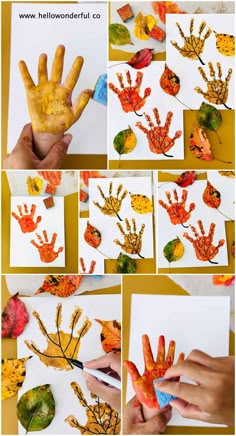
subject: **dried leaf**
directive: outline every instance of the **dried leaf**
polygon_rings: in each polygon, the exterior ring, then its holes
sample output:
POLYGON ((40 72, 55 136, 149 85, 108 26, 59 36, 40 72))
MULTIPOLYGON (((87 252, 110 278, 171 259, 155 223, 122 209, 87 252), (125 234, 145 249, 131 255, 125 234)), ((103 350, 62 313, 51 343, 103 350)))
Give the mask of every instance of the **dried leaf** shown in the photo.
POLYGON ((137 143, 137 137, 129 125, 128 129, 123 130, 118 133, 115 137, 113 141, 113 145, 115 150, 116 150, 119 155, 126 154, 130 153, 135 147, 137 143))
POLYGON ((151 4, 154 11, 159 17, 162 23, 165 24, 166 24, 166 14, 170 14, 168 13, 175 14, 185 14, 186 12, 180 10, 178 4, 171 1, 155 1, 151 3, 151 4))
POLYGON ((115 270, 116 268, 116 273, 125 274, 132 274, 136 272, 136 261, 128 256, 122 253, 120 253, 116 261, 115 270))
POLYGON ((80 193, 79 191, 80 197, 80 202, 84 202, 83 203, 87 202, 89 197, 88 193, 87 193, 81 189, 80 188, 80 193))
POLYGON ((117 321, 115 320, 107 321, 96 319, 94 320, 98 322, 102 325, 101 338, 101 342, 103 350, 107 353, 111 352, 120 353, 121 351, 121 324, 117 321))
POLYGON ((30 390, 23 394, 18 402, 17 407, 17 416, 22 425, 26 430, 27 433, 31 431, 40 431, 48 427, 52 421, 54 417, 55 413, 55 401, 49 384, 45 384, 34 388, 30 390))
POLYGON ((221 202, 221 196, 220 192, 213 187, 209 181, 207 181, 207 185, 203 193, 203 196, 202 196, 204 203, 209 207, 218 209, 217 208, 220 206, 221 202))
POLYGON ((67 297, 74 294, 77 289, 78 289, 82 279, 82 276, 78 275, 47 275, 43 283, 40 287, 35 293, 35 295, 46 292, 61 297, 67 297))
POLYGON ((139 51, 127 62, 125 63, 136 69, 141 69, 145 67, 149 66, 152 60, 152 53, 153 49, 145 48, 146 49, 142 49, 139 51))
POLYGON ((235 277, 234 275, 213 275, 213 284, 216 285, 230 286, 231 285, 234 283, 235 277))
POLYGON ((211 130, 216 131, 221 125, 222 121, 222 117, 220 111, 215 108, 215 107, 204 102, 202 102, 197 114, 197 120, 200 126, 208 130, 211 130))
POLYGON ((87 222, 87 226, 84 234, 84 238, 85 240, 91 247, 96 248, 101 244, 101 234, 98 229, 90 224, 88 220, 87 222))
POLYGON ((193 184, 195 180, 196 176, 196 175, 195 171, 187 171, 183 173, 179 176, 179 177, 174 183, 181 187, 186 187, 193 184))
POLYGON ((44 179, 46 181, 50 184, 54 186, 59 186, 61 183, 62 175, 62 171, 38 171, 38 172, 44 179))
POLYGON ((184 246, 180 239, 177 236, 177 238, 168 242, 165 246, 163 250, 164 257, 166 258, 169 263, 174 262, 175 262, 181 259, 184 253, 184 246))
POLYGON ((9 398, 15 395, 21 387, 24 381, 26 373, 25 362, 33 356, 29 356, 31 357, 27 357, 19 359, 2 359, 2 377, 1 381, 2 381, 1 385, 2 393, 2 400, 9 398))
POLYGON ((160 78, 160 85, 164 92, 165 92, 169 95, 176 96, 178 93, 180 89, 180 80, 176 73, 169 69, 168 65, 165 62, 165 68, 163 73, 160 78))
POLYGON ((28 176, 27 180, 26 181, 28 194, 33 196, 37 196, 42 192, 43 188, 43 182, 41 178, 37 177, 31 178, 33 177, 28 176))
POLYGON ((209 161, 213 160, 213 158, 210 147, 210 143, 206 135, 205 130, 194 123, 193 126, 193 132, 190 137, 189 142, 190 150, 194 153, 195 157, 201 160, 209 161))
POLYGON ((24 330, 25 326, 29 320, 29 315, 26 308, 25 304, 18 298, 18 293, 8 300, 7 304, 4 309, 2 313, 2 338, 6 337, 7 338, 17 338, 24 330))
POLYGON ((110 43, 115 45, 120 46, 128 44, 134 44, 131 42, 131 38, 129 30, 123 25, 121 24, 115 23, 109 25, 109 41, 110 43))
POLYGON ((235 178, 235 171, 218 171, 218 173, 222 176, 230 178, 235 178))
POLYGON ((214 31, 214 33, 216 37, 216 47, 219 52, 220 53, 225 56, 234 56, 235 54, 235 39, 234 35, 224 34, 219 34, 214 31))
POLYGON ((145 195, 138 194, 134 194, 130 193, 131 201, 131 206, 133 210, 137 213, 142 214, 153 213, 153 207, 152 200, 150 199, 145 195))
POLYGON ((144 15, 140 12, 139 12, 134 20, 135 25, 134 29, 134 33, 136 37, 142 40, 147 40, 150 38, 149 34, 150 32, 153 28, 156 22, 156 19, 151 15, 144 15))

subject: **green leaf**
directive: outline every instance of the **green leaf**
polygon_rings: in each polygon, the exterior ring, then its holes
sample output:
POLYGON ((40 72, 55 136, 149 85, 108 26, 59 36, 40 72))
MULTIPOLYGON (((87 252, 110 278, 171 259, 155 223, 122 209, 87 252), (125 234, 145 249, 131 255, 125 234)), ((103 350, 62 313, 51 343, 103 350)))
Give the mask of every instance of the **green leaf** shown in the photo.
POLYGON ((163 250, 164 257, 166 258, 169 263, 177 261, 181 259, 184 253, 184 246, 183 244, 178 237, 177 238, 168 242, 165 246, 163 250))
POLYGON ((115 23, 109 25, 109 42, 112 44, 120 46, 123 45, 128 44, 132 44, 129 30, 123 25, 121 24, 115 23))
POLYGON ((130 153, 135 147, 137 143, 137 138, 135 134, 132 129, 128 125, 128 129, 123 130, 118 133, 115 137, 113 141, 113 145, 115 150, 116 150, 119 155, 126 154, 130 153))
POLYGON ((119 273, 128 274, 132 274, 136 272, 136 264, 135 260, 126 255, 122 253, 120 253, 116 261, 116 272, 119 273))
POLYGON ((40 431, 48 427, 53 419, 55 414, 55 401, 49 384, 45 384, 34 388, 30 390, 23 394, 18 402, 17 407, 17 416, 21 424, 26 430, 26 432, 33 431, 40 431))
POLYGON ((218 110, 213 106, 204 102, 202 102, 202 103, 199 110, 197 114, 197 120, 200 126, 208 130, 212 130, 216 131, 220 126, 222 122, 222 117, 220 111, 218 110))

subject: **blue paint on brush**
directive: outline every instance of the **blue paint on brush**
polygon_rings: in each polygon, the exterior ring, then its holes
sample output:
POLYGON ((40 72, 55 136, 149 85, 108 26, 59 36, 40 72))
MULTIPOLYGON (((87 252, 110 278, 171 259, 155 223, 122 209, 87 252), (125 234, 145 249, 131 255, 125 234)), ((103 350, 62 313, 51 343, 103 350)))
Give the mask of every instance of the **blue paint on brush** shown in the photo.
POLYGON ((95 86, 95 88, 93 96, 93 100, 97 101, 97 102, 106 106, 107 104, 107 74, 100 75, 95 86))
POLYGON ((176 399, 176 397, 172 395, 162 392, 158 390, 157 383, 161 382, 165 380, 164 378, 158 378, 160 379, 155 379, 153 382, 154 388, 158 403, 160 405, 160 409, 161 409, 167 406, 172 400, 176 399))

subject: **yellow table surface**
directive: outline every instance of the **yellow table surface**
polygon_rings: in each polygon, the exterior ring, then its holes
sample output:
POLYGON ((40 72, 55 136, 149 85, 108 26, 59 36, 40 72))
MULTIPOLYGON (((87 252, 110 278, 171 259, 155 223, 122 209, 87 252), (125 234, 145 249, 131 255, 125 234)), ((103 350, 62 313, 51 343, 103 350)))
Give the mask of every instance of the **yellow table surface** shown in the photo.
MULTIPOLYGON (((17 395, 3 401, 2 402, 2 434, 7 434, 9 435, 14 434, 18 434, 18 422, 16 414, 17 399, 17 395)), ((1 342, 2 342, 2 358, 17 358, 17 340, 4 338, 1 342)), ((92 295, 115 294, 120 294, 120 286, 115 286, 109 288, 93 291, 83 293, 83 295, 92 295)), ((5 277, 2 276, 2 295, 1 300, 2 308, 4 308, 8 300, 11 296, 7 288, 5 277)), ((68 298, 73 298, 72 296, 68 298)))
MULTIPOLYGON (((235 239, 235 232, 234 225, 235 225, 234 221, 225 221, 226 229, 226 237, 227 243, 228 259, 229 263, 228 266, 190 267, 192 268, 175 268, 171 266, 170 268, 159 268, 157 273, 164 274, 162 273, 169 274, 227 274, 231 274, 235 272, 235 261, 233 256, 231 250, 232 245, 235 239)), ((175 181, 178 177, 176 174, 174 175, 167 172, 158 172, 158 182, 175 181)), ((203 173, 196 176, 196 180, 207 180, 207 173, 203 173)))
MULTIPOLYGON (((123 316, 122 324, 123 328, 123 360, 129 359, 128 358, 130 325, 131 299, 132 294, 144 294, 179 295, 188 295, 188 293, 164 274, 163 276, 123 276, 123 300, 122 304, 123 316)), ((183 427, 167 426, 165 434, 210 434, 214 435, 219 434, 235 434, 232 427, 225 428, 193 427, 183 427)), ((123 404, 126 404, 126 394, 127 372, 123 369, 123 404)), ((234 356, 234 348, 235 340, 234 333, 230 332, 230 345, 229 354, 234 356)))
MULTIPOLYGON (((47 266, 43 267, 10 267, 10 201, 11 195, 6 173, 3 170, 2 175, 2 273, 10 273, 14 274, 25 273, 39 273, 37 274, 46 273, 72 273, 76 274, 78 271, 78 192, 64 197, 65 234, 65 267, 51 267, 47 266)), ((17 248, 17 242, 16 244, 16 250, 17 248)))
MULTIPOLYGON (((2 167, 3 165, 3 161, 7 154, 7 138, 8 116, 9 85, 10 65, 10 49, 11 27, 11 8, 12 2, 2 2, 2 72, 2 92, 2 167)), ((107 155, 68 155, 63 160, 62 168, 67 169, 107 169, 107 155)))

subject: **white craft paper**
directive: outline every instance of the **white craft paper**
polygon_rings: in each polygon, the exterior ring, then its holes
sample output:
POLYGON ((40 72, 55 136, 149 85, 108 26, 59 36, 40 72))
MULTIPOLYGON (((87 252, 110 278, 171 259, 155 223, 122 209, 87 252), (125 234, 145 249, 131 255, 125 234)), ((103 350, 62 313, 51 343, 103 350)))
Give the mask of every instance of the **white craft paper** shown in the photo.
MULTIPOLYGON (((191 203, 195 203, 195 208, 191 213, 190 219, 184 223, 185 228, 180 224, 175 225, 171 223, 168 213, 162 206, 158 204, 158 250, 159 254, 158 259, 158 268, 169 268, 169 263, 165 258, 163 254, 163 249, 168 242, 178 237, 184 245, 184 249, 185 249, 183 257, 179 260, 170 264, 170 268, 187 267, 218 266, 207 261, 201 261, 196 258, 194 249, 190 241, 189 242, 182 234, 186 232, 195 239, 193 233, 189 227, 190 224, 196 228, 201 237, 201 233, 197 223, 199 219, 202 221, 206 235, 208 234, 211 222, 216 224, 213 240, 213 245, 217 246, 220 239, 225 239, 225 244, 219 248, 219 252, 211 262, 218 262, 218 265, 228 265, 227 242, 225 228, 225 223, 220 213, 218 211, 218 217, 215 213, 216 211, 205 204, 202 199, 202 195, 206 187, 207 181, 205 180, 198 180, 186 188, 188 195, 186 203, 185 210, 189 211, 189 207, 191 203)), ((176 189, 178 196, 180 202, 182 194, 184 188, 179 187, 174 183, 160 183, 157 195, 158 199, 162 199, 168 206, 169 204, 165 192, 169 191, 171 194, 171 198, 174 204, 173 190, 176 189)))
POLYGON ((17 220, 11 215, 10 244, 10 266, 25 267, 35 267, 56 266, 65 267, 65 241, 64 218, 64 197, 54 197, 54 207, 47 209, 46 208, 42 199, 47 197, 34 198, 23 197, 17 196, 18 197, 11 196, 11 212, 15 212, 19 216, 17 205, 22 205, 22 211, 24 214, 24 204, 27 204, 28 208, 28 214, 30 213, 31 205, 35 203, 36 209, 34 219, 34 223, 37 217, 41 216, 42 218, 37 228, 34 232, 27 233, 23 233, 17 220), (57 251, 59 247, 64 247, 64 249, 52 263, 41 262, 38 250, 31 242, 33 239, 38 245, 39 243, 36 233, 38 233, 44 241, 43 230, 47 230, 48 240, 50 243, 54 232, 57 233, 57 238, 55 243, 54 250, 57 251))
MULTIPOLYGON (((36 274, 34 275, 14 275, 5 275, 6 282, 8 290, 11 295, 18 293, 23 296, 34 296, 36 291, 43 283, 45 276, 36 274)), ((83 277, 79 287, 76 291, 74 295, 78 295, 84 292, 97 290, 120 285, 121 283, 121 276, 117 275, 107 275, 96 277, 89 275, 83 277)), ((47 298, 49 294, 45 292, 37 295, 38 298, 47 298)))
MULTIPOLYGON (((134 361, 141 374, 143 371, 143 361, 142 344, 141 339, 143 334, 148 334, 149 336, 154 356, 156 355, 157 343, 159 335, 164 335, 167 345, 171 339, 176 341, 175 362, 180 352, 184 352, 186 356, 194 349, 199 349, 214 357, 224 356, 228 355, 229 347, 229 321, 230 301, 230 297, 198 297, 176 296, 149 295, 144 294, 142 295, 132 295, 131 310, 131 324, 129 346, 129 360, 134 361)), ((187 426, 213 426, 204 422, 182 418, 173 408, 172 413, 172 418, 168 425, 187 426)), ((128 378, 127 389, 127 401, 135 394, 128 378)))
POLYGON ((221 216, 224 221, 230 221, 235 219, 235 178, 231 178, 223 176, 217 171, 207 171, 207 177, 209 181, 213 186, 216 189, 220 192, 221 196, 221 203, 218 210, 212 210, 212 216, 217 217, 221 216), (219 211, 222 212, 223 215, 220 214, 219 211))
MULTIPOLYGON (((38 196, 44 197, 51 194, 45 194, 45 190, 48 183, 37 171, 33 170, 27 170, 27 172, 17 171, 7 171, 7 175, 10 188, 11 192, 11 195, 18 196, 22 196, 29 195, 27 187, 27 181, 28 177, 34 178, 36 177, 41 178, 43 183, 43 187, 42 191, 38 196)), ((72 194, 78 191, 78 171, 62 171, 62 176, 60 185, 56 187, 56 196, 64 196, 72 194)), ((30 197, 35 198, 35 195, 30 197)))
MULTIPOLYGON (((153 258, 153 218, 152 213, 144 214, 139 214, 134 211, 131 206, 131 199, 129 193, 146 195, 150 199, 152 199, 152 192, 151 177, 129 177, 123 178, 89 179, 89 190, 90 194, 89 199, 89 207, 91 224, 98 228, 102 236, 102 241, 99 249, 107 256, 116 260, 120 252, 124 250, 113 242, 116 238, 123 244, 124 238, 117 226, 118 221, 122 226, 126 234, 127 233, 125 221, 127 217, 133 232, 132 219, 133 217, 136 222, 137 234, 140 231, 142 224, 146 224, 142 238, 142 249, 140 254, 146 258, 153 258), (97 187, 99 185, 106 197, 109 197, 109 187, 111 181, 112 183, 112 194, 116 199, 116 192, 119 185, 122 184, 123 188, 119 196, 120 199, 125 189, 129 192, 122 202, 121 210, 118 213, 122 221, 115 217, 111 217, 102 213, 92 202, 96 201, 102 206, 104 205, 104 201, 97 187)), ((127 253, 130 257, 139 258, 139 255, 127 253)))
MULTIPOLYGON (((62 44, 66 47, 63 74, 63 82, 75 59, 79 55, 84 57, 84 64, 78 81, 72 95, 73 103, 81 91, 88 88, 94 89, 98 77, 106 72, 107 66, 107 3, 95 3, 65 4, 12 4, 11 39, 10 88, 9 103, 8 140, 8 153, 14 148, 22 128, 30 119, 28 112, 25 91, 18 67, 19 60, 23 59, 26 63, 34 81, 37 82, 37 68, 39 55, 46 52, 48 56, 48 70, 50 75, 52 62, 57 45, 62 44), (57 18, 39 18, 39 14, 82 14, 90 13, 90 18, 73 18, 69 19, 57 18), (36 19, 20 18, 20 14, 36 14, 36 19), (93 18, 93 14, 100 14, 100 18, 93 18)), ((91 100, 81 117, 69 131, 74 137, 67 153, 76 154, 106 154, 106 132, 107 128, 106 117, 106 107, 91 100)))
POLYGON ((232 331, 235 331, 235 285, 233 282, 230 286, 220 285, 214 285, 212 275, 199 275, 195 276, 191 275, 168 275, 169 278, 180 286, 192 296, 230 296, 230 327, 232 331))
MULTIPOLYGON (((203 80, 197 67, 202 67, 206 74, 208 79, 212 80, 207 63, 211 61, 216 72, 216 77, 218 80, 218 73, 216 63, 220 61, 222 69, 222 81, 227 76, 229 68, 233 68, 233 73, 229 85, 229 93, 226 105, 234 109, 234 84, 235 78, 234 71, 235 65, 234 60, 234 56, 225 56, 218 52, 216 45, 216 38, 213 31, 208 39, 206 39, 203 52, 200 56, 205 64, 204 66, 197 60, 193 60, 183 57, 175 47, 171 44, 171 40, 176 41, 180 47, 183 47, 183 41, 175 22, 179 23, 185 35, 189 36, 190 19, 194 17, 194 29, 193 34, 197 36, 199 27, 202 21, 205 21, 207 24, 202 34, 204 35, 209 27, 218 33, 226 33, 232 35, 235 33, 234 24, 234 14, 209 14, 211 15, 199 14, 192 15, 186 14, 166 14, 166 21, 167 34, 166 41, 166 57, 168 65, 176 74, 180 79, 181 87, 177 97, 192 109, 198 109, 203 101, 210 104, 213 104, 204 99, 203 95, 197 93, 194 88, 198 86, 206 93, 207 87, 207 83, 203 80)), ((223 110, 226 109, 223 105, 216 105, 217 109, 223 110)))
MULTIPOLYGON (((141 122, 149 131, 150 129, 144 116, 138 116, 133 112, 126 113, 122 110, 118 95, 109 89, 109 159, 119 159, 119 155, 115 150, 113 146, 113 142, 116 135, 121 131, 127 129, 129 125, 137 137, 137 143, 134 149, 130 153, 121 155, 121 160, 146 160, 144 159, 173 161, 175 159, 184 160, 184 143, 183 132, 180 138, 176 138, 175 144, 165 155, 173 157, 167 157, 162 154, 157 154, 150 151, 146 134, 136 126, 136 122, 141 122)), ((151 92, 150 96, 146 98, 145 104, 137 113, 142 115, 144 112, 150 115, 155 126, 157 126, 153 112, 153 108, 158 108, 161 124, 164 127, 168 111, 173 112, 173 116, 169 130, 169 134, 170 138, 174 138, 176 131, 183 131, 183 112, 184 106, 178 102, 175 98, 166 94, 161 88, 159 82, 161 76, 165 68, 165 62, 152 62, 149 66, 142 70, 143 76, 142 83, 139 96, 143 97, 145 88, 151 88, 151 92)), ((126 76, 126 71, 130 71, 133 86, 135 86, 135 82, 138 71, 130 67, 126 64, 120 64, 109 69, 109 83, 113 83, 120 91, 121 89, 116 74, 122 73, 123 77, 124 87, 128 86, 126 76)), ((115 62, 110 62, 111 66, 115 65, 115 62)))
MULTIPOLYGON (((89 271, 90 265, 93 260, 96 262, 95 268, 93 274, 104 274, 104 266, 105 256, 99 251, 97 250, 100 250, 100 246, 96 249, 92 247, 85 241, 84 236, 85 231, 87 226, 88 218, 80 218, 79 225, 79 258, 83 258, 86 268, 87 273, 89 271)), ((79 263, 79 272, 82 273, 82 268, 80 262, 79 263)))
MULTIPOLYGON (((44 350, 46 345, 46 341, 39 328, 36 320, 31 313, 35 310, 38 312, 43 322, 49 333, 56 331, 55 323, 56 307, 58 303, 62 303, 62 320, 61 329, 65 332, 70 332, 69 325, 71 316, 76 306, 79 306, 83 310, 82 315, 77 325, 76 331, 80 328, 87 316, 92 322, 92 326, 86 335, 82 338, 78 358, 82 361, 88 360, 99 357, 104 354, 100 340, 101 326, 94 318, 105 320, 121 320, 121 304, 119 295, 100 295, 98 296, 81 296, 70 299, 61 299, 57 297, 49 296, 47 299, 46 311, 45 308, 45 300, 36 297, 28 298, 22 298, 30 315, 30 319, 23 333, 17 338, 17 348, 18 358, 32 355, 32 351, 28 349, 24 342, 26 340, 33 340, 40 350, 44 350)), ((55 399, 56 405, 56 414, 50 426, 44 430, 39 432, 33 432, 36 434, 77 434, 78 430, 74 429, 68 424, 64 422, 65 418, 72 414, 76 416, 81 423, 85 424, 87 420, 85 410, 80 404, 69 383, 75 381, 81 386, 87 400, 94 404, 86 387, 81 371, 77 368, 67 371, 61 371, 44 365, 37 356, 33 354, 33 358, 29 360, 26 364, 27 371, 25 380, 18 397, 19 398, 27 391, 37 386, 49 383, 55 399)), ((25 434, 25 431, 19 423, 19 434, 25 434)))

